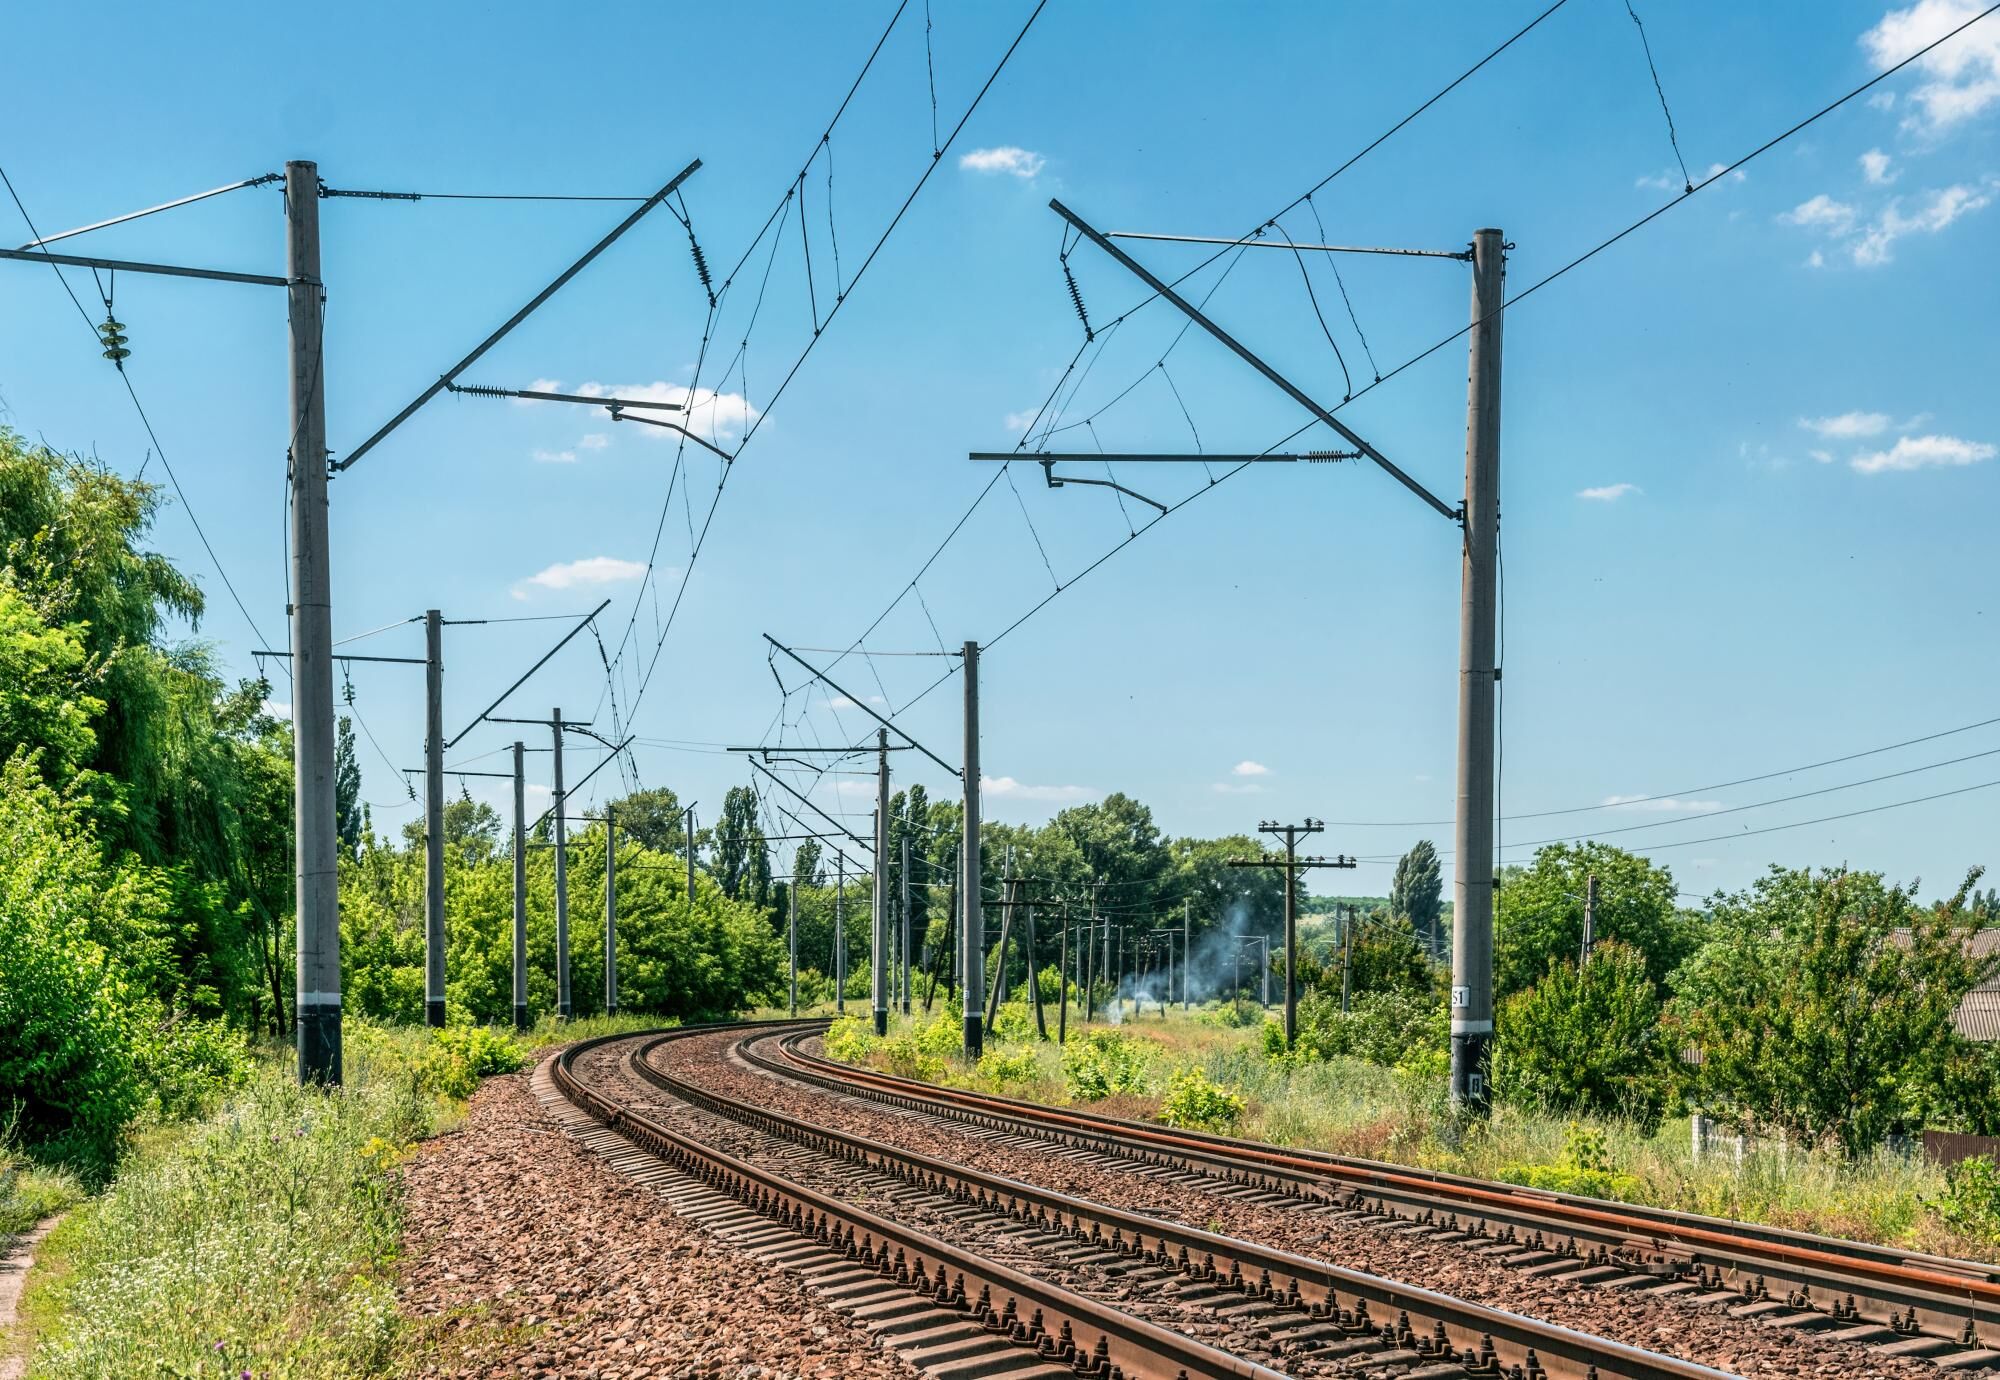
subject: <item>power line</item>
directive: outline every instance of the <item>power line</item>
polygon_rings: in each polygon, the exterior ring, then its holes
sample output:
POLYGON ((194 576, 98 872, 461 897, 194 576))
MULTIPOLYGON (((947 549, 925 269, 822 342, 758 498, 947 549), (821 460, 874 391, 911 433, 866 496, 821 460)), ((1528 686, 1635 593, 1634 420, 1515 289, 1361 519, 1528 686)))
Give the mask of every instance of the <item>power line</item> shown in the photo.
POLYGON ((1684 177, 1684 194, 1693 192, 1693 187, 1678 142, 1677 134, 1658 71, 1651 53, 1644 26, 1630 0, 1626 0, 1626 9, 1639 34, 1645 58, 1667 126, 1671 146, 1684 177))

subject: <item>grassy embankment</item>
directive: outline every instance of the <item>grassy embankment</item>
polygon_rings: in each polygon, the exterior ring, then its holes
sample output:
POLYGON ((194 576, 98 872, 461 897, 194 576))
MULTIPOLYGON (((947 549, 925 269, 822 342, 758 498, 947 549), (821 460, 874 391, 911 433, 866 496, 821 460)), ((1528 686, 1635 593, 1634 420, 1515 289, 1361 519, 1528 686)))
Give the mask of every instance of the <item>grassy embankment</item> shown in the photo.
POLYGON ((1686 1118, 1669 1118, 1652 1131, 1616 1117, 1563 1117, 1503 1106, 1486 1123, 1458 1124, 1447 1114, 1444 1080, 1434 1072, 1394 1069, 1344 1056, 1295 1066, 1267 1056, 1260 1026, 1231 1027, 1218 1011, 1130 1016, 1108 1037, 1102 1019, 1090 1027, 1100 1051, 1081 1047, 1073 1013, 1070 1052, 1032 1040, 1031 1018, 1017 1007, 1003 1008, 998 1035, 975 1068, 957 1055, 958 1017, 894 1019, 889 1038, 875 1041, 857 1021, 835 1027, 828 1052, 907 1076, 1055 1104, 1087 1103, 1109 1115, 1200 1124, 1253 1139, 1437 1170, 1498 1179, 1981 1260, 2000 1260, 2000 1220, 1988 1185, 1953 1188, 1943 1171, 1922 1157, 1883 1150, 1861 1160, 1754 1146, 1738 1164, 1733 1153, 1713 1148, 1696 1159, 1686 1118), (1204 1084, 1238 1100, 1240 1110, 1202 1090, 1204 1084))
POLYGON ((288 1050, 265 1050, 249 1082, 196 1121, 140 1129, 107 1190, 86 1200, 69 1176, 31 1171, 12 1178, 0 1166, 1 1230, 9 1230, 82 1200, 42 1244, 24 1303, 20 1337, 0 1338, 0 1348, 31 1349, 29 1380, 117 1380, 145 1376, 255 1376, 259 1380, 316 1380, 393 1374, 404 1324, 395 1307, 395 1271, 401 1231, 400 1165, 421 1138, 449 1129, 482 1074, 516 1067, 537 1046, 661 1023, 623 1018, 543 1025, 526 1035, 451 1032, 449 1043, 422 1029, 348 1024, 343 1092, 333 1097, 297 1087, 288 1050))

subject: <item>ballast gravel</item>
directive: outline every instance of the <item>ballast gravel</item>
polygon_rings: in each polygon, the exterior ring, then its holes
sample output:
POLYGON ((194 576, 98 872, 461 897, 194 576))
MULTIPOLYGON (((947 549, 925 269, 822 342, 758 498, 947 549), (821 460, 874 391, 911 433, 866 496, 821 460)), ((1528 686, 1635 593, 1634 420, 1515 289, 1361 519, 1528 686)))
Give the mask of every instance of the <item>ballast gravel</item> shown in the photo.
POLYGON ((559 1376, 595 1380, 663 1380, 668 1376, 706 1380, 909 1380, 917 1374, 894 1354, 875 1349, 868 1332, 819 1303, 794 1279, 758 1264, 678 1216, 661 1196, 620 1176, 545 1118, 522 1074, 490 1079, 475 1094, 463 1124, 421 1145, 404 1167, 406 1234, 398 1303, 420 1338, 413 1373, 424 1378, 559 1376))

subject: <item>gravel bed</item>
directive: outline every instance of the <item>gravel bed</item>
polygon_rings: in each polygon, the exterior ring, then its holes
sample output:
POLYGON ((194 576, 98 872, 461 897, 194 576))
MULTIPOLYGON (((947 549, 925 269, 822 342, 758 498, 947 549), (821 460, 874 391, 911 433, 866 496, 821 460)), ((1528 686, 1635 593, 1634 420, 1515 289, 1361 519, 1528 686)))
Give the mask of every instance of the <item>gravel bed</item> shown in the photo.
POLYGON ((816 1301, 797 1281, 756 1264, 675 1214, 659 1196, 621 1177, 547 1121, 521 1074, 487 1080, 456 1130, 424 1143, 405 1167, 406 1255, 398 1290, 400 1307, 419 1334, 411 1373, 424 1377, 560 1376, 607 1380, 702 1377, 706 1380, 911 1380, 917 1373, 894 1354, 877 1350, 865 1330, 816 1301))
POLYGON ((1071 1195, 1286 1249, 1311 1258, 1409 1283, 1759 1380, 1796 1380, 1800 1377, 1866 1377, 1870 1380, 1935 1377, 1939 1371, 1926 1363, 1882 1357, 1855 1346, 1821 1341, 1727 1316, 1721 1307, 1701 1307, 1524 1275, 1460 1249, 1310 1212, 1250 1206, 1198 1188, 1176 1186, 1136 1174, 1090 1167, 1060 1155, 1010 1149, 961 1130, 923 1124, 886 1108, 860 1105, 820 1090, 730 1063, 726 1051, 743 1036, 733 1033, 671 1041, 656 1055, 656 1063, 675 1075, 781 1113, 998 1175, 1014 1177, 1071 1195))

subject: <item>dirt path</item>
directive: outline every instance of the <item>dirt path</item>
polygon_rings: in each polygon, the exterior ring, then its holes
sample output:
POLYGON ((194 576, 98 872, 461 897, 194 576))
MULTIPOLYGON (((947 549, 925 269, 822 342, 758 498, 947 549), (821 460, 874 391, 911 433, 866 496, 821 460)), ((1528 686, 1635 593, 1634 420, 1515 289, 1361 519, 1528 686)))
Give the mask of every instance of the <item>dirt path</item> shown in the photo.
POLYGON ((58 1215, 44 1220, 27 1233, 13 1239, 4 1253, 0 1253, 0 1380, 17 1380, 26 1372, 26 1351, 9 1335, 18 1318, 18 1309, 28 1273, 33 1264, 35 1248, 62 1218, 58 1215))

